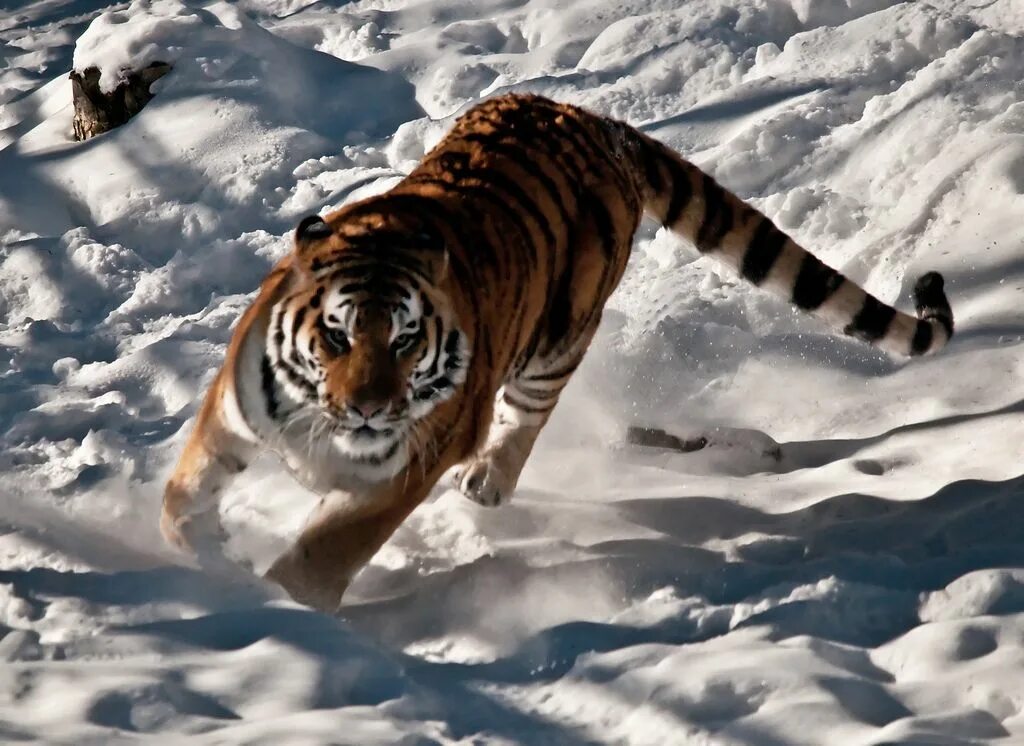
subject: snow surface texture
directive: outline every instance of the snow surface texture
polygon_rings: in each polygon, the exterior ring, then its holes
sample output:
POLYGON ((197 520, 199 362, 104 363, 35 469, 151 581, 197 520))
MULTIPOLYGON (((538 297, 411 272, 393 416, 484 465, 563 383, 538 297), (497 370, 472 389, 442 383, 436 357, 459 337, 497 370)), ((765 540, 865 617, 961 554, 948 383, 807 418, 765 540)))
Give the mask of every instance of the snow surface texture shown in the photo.
MULTIPOLYGON (((1024 740, 1024 478, 1019 456, 1023 433, 1024 8, 1018 0, 672 0, 376 0, 248 0, 235 6, 54 1, 5 3, 0 25, 0 632, 0 739, 73 744, 160 742, 287 743, 973 744, 1024 740), (199 575, 162 546, 156 527, 160 490, 238 316, 300 217, 389 187, 439 138, 458 109, 502 90, 533 90, 641 124, 771 215, 803 243, 884 298, 908 308, 911 282, 929 268, 945 273, 960 333, 940 356, 904 365, 829 332, 663 234, 647 229, 591 355, 556 412, 510 506, 488 511, 449 493, 421 506, 357 580, 339 620, 199 575), (160 58, 177 62, 144 112, 124 127, 83 144, 71 142, 70 65, 100 64, 111 86, 126 65, 160 58), (675 455, 621 445, 634 422, 712 438, 704 452, 675 455)), ((312 500, 268 459, 241 477, 223 506, 234 555, 263 568, 297 528, 312 500)))

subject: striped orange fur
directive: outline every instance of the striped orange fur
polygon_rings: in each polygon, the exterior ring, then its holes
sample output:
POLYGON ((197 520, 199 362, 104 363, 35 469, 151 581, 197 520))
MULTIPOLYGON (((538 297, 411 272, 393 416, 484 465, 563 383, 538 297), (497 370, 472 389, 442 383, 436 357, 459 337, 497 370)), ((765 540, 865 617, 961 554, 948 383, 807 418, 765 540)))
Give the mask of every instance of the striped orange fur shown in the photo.
POLYGON ((386 193, 301 222, 295 233, 295 251, 272 271, 238 327, 166 492, 161 527, 169 542, 208 558, 219 552, 218 492, 262 449, 276 450, 299 479, 324 497, 299 538, 266 572, 296 599, 329 611, 337 608, 347 583, 451 467, 462 494, 482 504, 495 505, 512 493, 537 436, 592 339, 606 302, 624 272, 636 229, 644 213, 736 269, 744 278, 831 322, 836 328, 898 355, 933 353, 949 341, 954 325, 940 275, 929 272, 915 286, 916 315, 905 314, 881 302, 800 247, 768 219, 676 153, 625 124, 536 96, 508 95, 483 102, 458 119, 450 132, 403 181, 386 193))

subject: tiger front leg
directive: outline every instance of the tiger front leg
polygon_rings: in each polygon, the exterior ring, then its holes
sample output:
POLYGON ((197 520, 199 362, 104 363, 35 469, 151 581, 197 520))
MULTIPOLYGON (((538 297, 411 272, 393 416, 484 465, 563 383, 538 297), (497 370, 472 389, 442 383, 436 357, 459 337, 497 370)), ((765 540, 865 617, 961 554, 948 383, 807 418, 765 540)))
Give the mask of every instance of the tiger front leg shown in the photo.
POLYGON ((207 564, 223 558, 222 549, 225 537, 218 514, 219 500, 223 489, 234 476, 245 468, 250 457, 252 446, 223 424, 224 419, 221 408, 223 398, 220 384, 215 382, 203 406, 175 469, 165 488, 160 519, 160 531, 169 544, 207 564))
POLYGON ((512 496, 536 440, 547 421, 562 389, 540 391, 527 388, 525 384, 508 383, 504 386, 495 403, 494 416, 486 441, 479 451, 455 470, 453 482, 455 486, 467 499, 486 507, 495 507, 504 503, 512 496))
POLYGON ((218 552, 225 538, 218 514, 218 499, 226 482, 243 467, 233 456, 226 454, 212 454, 204 448, 187 448, 165 489, 160 521, 160 530, 165 540, 171 545, 189 554, 203 556, 218 552))
MULTIPOLYGON (((325 497, 311 515, 296 542, 273 562, 263 577, 282 587, 294 600, 327 613, 337 612, 344 593, 353 577, 374 555, 428 492, 426 485, 416 485, 412 488, 398 489, 394 486, 383 493, 360 495, 333 493, 325 497)), ((395 481, 404 485, 405 480, 400 477, 395 481)))

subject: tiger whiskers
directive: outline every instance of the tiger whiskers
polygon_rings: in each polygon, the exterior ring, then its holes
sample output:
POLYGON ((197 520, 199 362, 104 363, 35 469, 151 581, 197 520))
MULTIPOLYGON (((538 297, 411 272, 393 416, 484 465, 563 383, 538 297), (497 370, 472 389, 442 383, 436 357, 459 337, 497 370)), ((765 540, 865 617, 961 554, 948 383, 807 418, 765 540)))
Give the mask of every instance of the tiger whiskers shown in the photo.
MULTIPOLYGON (((429 448, 431 463, 436 462, 437 458, 436 442, 430 438, 424 428, 418 427, 418 423, 413 423, 408 430, 407 449, 407 460, 411 466, 412 456, 409 451, 411 445, 413 453, 419 454, 419 464, 421 479, 426 480, 428 467, 425 455, 429 448)), ((407 468, 406 480, 411 469, 407 468)))
POLYGON ((320 413, 316 407, 311 405, 303 405, 289 413, 282 426, 278 431, 275 438, 278 447, 285 446, 290 430, 300 425, 306 420, 310 419, 319 415, 320 413))
POLYGON ((308 458, 321 466, 329 453, 333 436, 340 425, 337 421, 322 415, 310 428, 308 442, 308 458), (315 452, 319 445, 319 453, 315 452))

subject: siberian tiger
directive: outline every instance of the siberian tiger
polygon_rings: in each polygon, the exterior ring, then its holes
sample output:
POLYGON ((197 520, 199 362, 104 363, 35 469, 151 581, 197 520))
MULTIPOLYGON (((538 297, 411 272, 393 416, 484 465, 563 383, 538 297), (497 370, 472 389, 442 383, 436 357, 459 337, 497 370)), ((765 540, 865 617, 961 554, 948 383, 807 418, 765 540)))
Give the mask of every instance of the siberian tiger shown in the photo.
POLYGON ((765 217, 682 157, 627 124, 533 95, 503 95, 473 107, 410 174, 388 192, 300 222, 294 234, 294 251, 274 268, 241 320, 166 491, 160 524, 166 540, 183 549, 213 557, 221 537, 216 498, 226 482, 264 448, 278 452, 299 479, 323 497, 295 543, 265 573, 295 599, 321 609, 335 611, 350 580, 452 466, 458 490, 481 505, 497 505, 511 495, 536 439, 591 342, 607 300, 623 275, 636 229, 645 210, 666 227, 737 270, 745 279, 827 319, 844 332, 897 355, 920 355, 941 349, 953 334, 953 318, 939 273, 926 273, 915 285, 916 317, 894 310, 806 251, 765 217))

